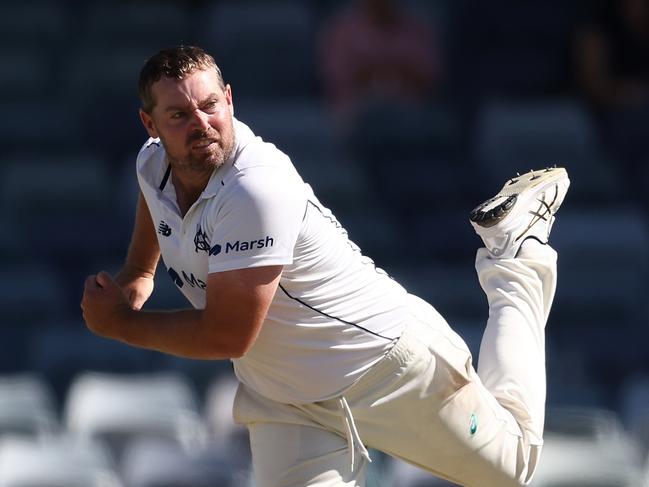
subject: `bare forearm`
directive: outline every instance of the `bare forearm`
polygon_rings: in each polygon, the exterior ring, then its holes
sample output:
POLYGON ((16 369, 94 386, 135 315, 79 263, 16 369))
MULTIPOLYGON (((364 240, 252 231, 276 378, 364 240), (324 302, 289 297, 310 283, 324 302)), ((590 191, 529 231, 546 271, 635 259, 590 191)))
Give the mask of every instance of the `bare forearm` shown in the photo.
POLYGON ((153 276, 155 272, 160 256, 160 250, 151 216, 145 200, 140 192, 136 213, 134 226, 130 243, 124 267, 123 272, 130 275, 153 276))
POLYGON ((103 271, 86 279, 81 305, 86 326, 95 334, 121 341, 134 346, 189 358, 208 359, 225 359, 242 357, 250 350, 259 335, 271 302, 275 294, 282 271, 282 266, 267 266, 257 268, 243 269, 210 274, 208 278, 206 308, 199 310, 160 311, 143 311, 133 305, 120 286, 108 273, 103 271))
POLYGON ((107 336, 134 346, 193 359, 226 359, 235 358, 241 355, 240 346, 232 340, 233 334, 217 323, 210 323, 206 320, 203 310, 147 311, 141 311, 129 309, 121 312, 110 332, 107 336))

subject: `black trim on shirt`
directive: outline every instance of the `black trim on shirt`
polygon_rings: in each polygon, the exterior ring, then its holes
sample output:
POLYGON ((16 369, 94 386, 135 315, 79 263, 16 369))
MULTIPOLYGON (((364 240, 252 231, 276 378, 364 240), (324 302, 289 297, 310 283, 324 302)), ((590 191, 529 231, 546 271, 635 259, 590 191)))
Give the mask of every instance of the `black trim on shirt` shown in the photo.
POLYGON ((399 338, 392 338, 384 336, 380 334, 367 329, 359 325, 325 313, 306 303, 300 299, 293 296, 279 283, 279 287, 289 298, 294 300, 306 307, 317 313, 326 317, 340 322, 360 329, 366 332, 383 339, 390 341, 394 341, 399 338))
POLYGON ((336 229, 340 230, 342 234, 346 237, 347 245, 351 248, 353 252, 360 254, 367 260, 362 262, 363 265, 369 265, 373 266, 376 273, 386 276, 393 280, 394 280, 388 273, 382 270, 380 272, 375 263, 370 257, 363 254, 360 248, 356 245, 352 243, 345 228, 333 217, 325 214, 322 210, 320 206, 311 200, 307 200, 303 221, 308 211, 309 205, 313 206, 321 215, 332 223, 336 229))
POLYGON ((171 168, 170 164, 167 168, 167 169, 160 185, 159 188, 160 191, 163 191, 168 181, 171 172, 171 168))

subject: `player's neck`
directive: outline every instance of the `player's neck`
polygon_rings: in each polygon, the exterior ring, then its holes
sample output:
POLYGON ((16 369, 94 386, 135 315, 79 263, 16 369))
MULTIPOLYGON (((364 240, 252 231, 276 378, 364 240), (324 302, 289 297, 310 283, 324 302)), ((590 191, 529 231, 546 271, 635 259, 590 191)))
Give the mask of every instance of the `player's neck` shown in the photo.
POLYGON ((180 212, 183 217, 199 197, 207 185, 211 176, 211 172, 196 171, 173 168, 171 175, 172 181, 176 194, 177 201, 180 212))

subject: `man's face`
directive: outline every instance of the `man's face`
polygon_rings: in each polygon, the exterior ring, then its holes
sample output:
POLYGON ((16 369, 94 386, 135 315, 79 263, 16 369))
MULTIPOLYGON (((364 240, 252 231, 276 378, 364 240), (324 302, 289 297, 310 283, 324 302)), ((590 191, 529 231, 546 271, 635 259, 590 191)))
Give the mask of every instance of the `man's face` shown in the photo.
POLYGON ((172 165, 177 168, 205 172, 220 167, 231 155, 234 145, 233 110, 231 89, 229 85, 222 89, 217 74, 214 70, 198 70, 181 80, 163 77, 152 85, 151 89, 155 105, 150 114, 140 111, 142 121, 150 136, 160 138, 172 165))

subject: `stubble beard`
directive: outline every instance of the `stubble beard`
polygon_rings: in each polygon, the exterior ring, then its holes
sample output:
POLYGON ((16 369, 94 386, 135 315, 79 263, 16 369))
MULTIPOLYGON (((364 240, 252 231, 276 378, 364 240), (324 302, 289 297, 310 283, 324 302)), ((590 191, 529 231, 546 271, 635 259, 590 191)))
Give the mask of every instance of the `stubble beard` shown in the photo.
MULTIPOLYGON (((178 169, 194 172, 211 172, 223 166, 230 157, 234 149, 234 134, 233 130, 223 131, 217 138, 213 133, 198 133, 192 136, 186 146, 190 146, 193 141, 203 138, 210 138, 217 139, 204 154, 197 155, 188 147, 184 157, 175 157, 167 151, 168 158, 172 166, 178 169)), ((164 140, 161 139, 164 145, 164 140)))

